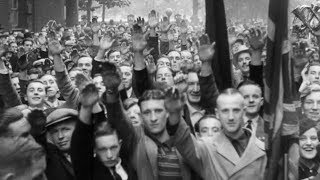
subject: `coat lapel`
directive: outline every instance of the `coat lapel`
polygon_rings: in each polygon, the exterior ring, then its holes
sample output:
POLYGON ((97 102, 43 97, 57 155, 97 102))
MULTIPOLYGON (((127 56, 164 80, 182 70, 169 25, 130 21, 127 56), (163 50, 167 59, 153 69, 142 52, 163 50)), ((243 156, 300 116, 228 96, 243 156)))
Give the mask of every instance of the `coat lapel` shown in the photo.
POLYGON ((158 173, 157 158, 158 152, 158 148, 156 144, 148 137, 146 135, 145 140, 145 145, 148 158, 152 168, 154 177, 157 177, 158 173))
POLYGON ((231 174, 231 175, 239 171, 243 168, 250 164, 259 158, 265 156, 264 145, 264 143, 259 140, 253 135, 252 135, 246 148, 240 160, 236 165, 231 174))
POLYGON ((217 139, 217 145, 216 143, 217 148, 217 152, 228 160, 235 165, 239 163, 240 158, 238 154, 228 138, 226 137, 224 133, 221 133, 219 137, 217 139))

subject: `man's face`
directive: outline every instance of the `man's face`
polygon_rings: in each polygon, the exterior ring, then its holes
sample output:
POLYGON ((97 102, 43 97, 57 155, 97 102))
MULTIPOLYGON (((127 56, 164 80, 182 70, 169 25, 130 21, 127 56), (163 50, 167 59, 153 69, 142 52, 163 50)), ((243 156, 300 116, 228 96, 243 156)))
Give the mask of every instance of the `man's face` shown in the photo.
POLYGON ((58 91, 59 91, 58 86, 55 79, 52 75, 46 75, 42 77, 41 80, 46 87, 47 89, 47 96, 50 97, 55 97, 57 95, 58 91))
MULTIPOLYGON (((45 173, 46 165, 46 157, 44 156, 41 157, 32 159, 32 164, 30 167, 26 167, 26 170, 22 173, 17 173, 12 176, 13 177, 8 179, 17 180, 47 180, 45 173)), ((1 176, 0 178, 1 180, 1 176)))
POLYGON ((314 159, 317 154, 317 148, 316 148, 319 144, 319 140, 317 134, 317 130, 314 128, 310 128, 312 129, 307 130, 304 134, 299 137, 299 146, 300 156, 306 159, 314 159))
POLYGON ((166 67, 170 67, 170 62, 168 58, 165 58, 164 57, 160 58, 157 62, 157 68, 166 67))
POLYGON ((180 70, 181 57, 180 53, 177 52, 177 51, 173 51, 169 53, 168 56, 171 63, 172 70, 175 72, 181 71, 180 70))
POLYGON ((141 124, 141 112, 140 108, 137 104, 129 108, 126 112, 127 117, 130 119, 134 127, 135 126, 140 126, 141 124))
POLYGON ((19 82, 19 78, 17 77, 15 77, 11 79, 11 81, 16 90, 19 95, 21 91, 21 88, 19 82))
POLYGON ((52 125, 52 127, 51 128, 50 126, 48 132, 54 145, 58 147, 59 150, 65 152, 69 150, 70 149, 71 139, 73 132, 75 128, 75 124, 77 124, 73 121, 65 121, 52 125))
POLYGON ((119 161, 119 154, 121 146, 121 142, 118 138, 118 136, 114 133, 115 134, 102 136, 96 138, 95 141, 95 150, 97 155, 103 164, 107 167, 114 167, 119 161))
POLYGON ((97 76, 93 78, 93 81, 99 91, 99 96, 101 97, 104 92, 106 91, 106 87, 104 85, 102 76, 97 76))
POLYGON ((236 134, 240 131, 244 124, 243 117, 245 110, 243 97, 239 94, 235 94, 233 95, 220 95, 217 100, 217 106, 216 113, 222 124, 222 126, 224 130, 228 135, 232 135, 236 134))
POLYGON ((306 116, 310 119, 315 120, 313 121, 318 121, 320 118, 320 92, 312 92, 310 95, 306 96, 306 97, 303 104, 303 111, 306 116))
POLYGON ((312 57, 313 55, 313 60, 315 61, 319 61, 319 53, 313 53, 312 57))
POLYGON ((221 130, 221 122, 218 120, 212 117, 208 117, 208 118, 201 120, 199 124, 199 133, 200 137, 217 137, 219 134, 221 130))
POLYGON ((258 86, 254 85, 244 85, 239 88, 239 90, 243 96, 244 98, 244 103, 246 107, 246 113, 253 115, 257 115, 259 112, 263 103, 262 91, 261 90, 258 86))
POLYGON ((241 53, 238 57, 238 65, 242 73, 246 74, 249 73, 249 65, 251 61, 251 55, 248 53, 241 53))
POLYGON ((33 44, 31 41, 25 41, 24 44, 23 49, 24 47, 25 52, 30 52, 33 44))
POLYGON ((111 53, 109 57, 109 61, 112 63, 114 63, 118 65, 119 65, 122 61, 121 53, 118 51, 114 51, 116 52, 111 53))
POLYGON ((312 66, 309 68, 308 75, 308 79, 311 83, 315 83, 320 85, 320 66, 312 66))
POLYGON ((11 51, 15 53, 17 53, 18 49, 18 47, 17 43, 11 43, 9 49, 11 51))
POLYGON ((181 54, 181 58, 183 63, 187 65, 192 65, 193 64, 192 55, 189 51, 182 51, 181 54))
POLYGON ((199 103, 200 101, 201 95, 200 91, 200 87, 198 75, 194 72, 190 72, 189 74, 188 72, 188 76, 187 83, 188 84, 187 91, 187 96, 189 103, 194 104, 199 103))
POLYGON ((39 82, 34 82, 30 84, 29 84, 27 88, 27 92, 26 94, 28 103, 30 104, 28 105, 32 107, 37 106, 42 106, 45 100, 46 96, 45 85, 39 82))
POLYGON ((120 69, 122 73, 122 81, 126 89, 130 89, 132 86, 132 79, 133 75, 132 72, 132 68, 127 66, 121 66, 120 69))
POLYGON ((159 135, 163 133, 166 129, 166 125, 168 116, 168 114, 165 108, 164 104, 164 100, 155 100, 151 99, 153 100, 146 100, 141 102, 141 107, 140 105, 143 122, 147 130, 151 133, 155 135, 159 135))
POLYGON ((82 69, 87 75, 91 75, 92 67, 92 61, 91 57, 83 57, 79 59, 78 62, 78 67, 82 69))
POLYGON ((22 137, 33 139, 30 133, 31 127, 31 126, 27 120, 27 119, 23 117, 23 118, 19 120, 9 124, 8 128, 13 136, 22 137))
POLYGON ((156 81, 159 82, 164 82, 169 86, 174 86, 174 84, 173 75, 169 68, 165 67, 161 67, 163 68, 159 68, 156 74, 156 81))

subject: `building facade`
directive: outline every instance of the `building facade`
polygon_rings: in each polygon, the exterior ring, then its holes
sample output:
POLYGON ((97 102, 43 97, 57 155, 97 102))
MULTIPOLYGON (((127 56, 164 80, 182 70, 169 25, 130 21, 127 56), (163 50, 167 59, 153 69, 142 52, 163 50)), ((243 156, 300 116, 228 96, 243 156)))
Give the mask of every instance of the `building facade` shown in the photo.
POLYGON ((65 13, 66 15, 65 8, 65 0, 0 0, 0 23, 2 28, 6 30, 17 29, 15 28, 29 29, 33 31, 40 31, 43 26, 50 20, 54 20, 58 23, 64 24, 66 18, 65 13))

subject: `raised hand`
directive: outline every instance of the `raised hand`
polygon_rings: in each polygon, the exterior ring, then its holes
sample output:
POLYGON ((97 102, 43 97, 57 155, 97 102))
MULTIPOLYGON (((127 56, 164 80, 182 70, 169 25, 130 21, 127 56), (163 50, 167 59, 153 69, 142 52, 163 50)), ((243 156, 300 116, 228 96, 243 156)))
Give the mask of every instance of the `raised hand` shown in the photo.
POLYGON ((253 28, 249 30, 249 34, 247 36, 248 41, 250 45, 253 50, 262 50, 265 44, 265 39, 263 35, 259 29, 253 29, 253 28))
POLYGON ((141 52, 146 48, 147 44, 147 42, 144 35, 141 33, 136 33, 138 34, 134 34, 132 38, 132 47, 133 51, 137 52, 141 52))
POLYGON ((186 92, 188 86, 187 83, 187 78, 189 77, 181 72, 178 72, 174 78, 174 83, 176 87, 181 94, 185 92, 186 92))
POLYGON ((111 48, 115 41, 115 39, 113 39, 111 34, 109 32, 108 35, 104 36, 100 41, 100 48, 104 50, 107 50, 111 48))
POLYGON ((145 58, 147 59, 146 64, 147 70, 149 74, 154 74, 156 72, 157 68, 155 62, 155 61, 152 55, 149 55, 145 58))
POLYGON ((199 47, 199 57, 202 62, 206 62, 211 61, 214 55, 215 51, 215 42, 210 45, 203 45, 199 47))
POLYGON ((80 101, 82 106, 87 107, 93 107, 99 100, 99 92, 95 85, 93 84, 88 84, 81 92, 80 97, 80 101))
POLYGON ((112 71, 102 72, 103 82, 106 88, 106 99, 107 103, 112 103, 117 101, 118 97, 118 93, 120 88, 121 90, 120 84, 121 86, 121 78, 118 72, 112 71))
POLYGON ((50 41, 48 47, 49 54, 53 56, 56 55, 60 55, 63 49, 63 48, 59 42, 60 41, 54 40, 52 41, 50 41))
POLYGON ((137 19, 137 23, 140 27, 144 27, 145 23, 145 22, 144 18, 138 17, 137 19))
POLYGON ((178 89, 177 89, 173 87, 173 88, 168 89, 166 92, 165 102, 165 106, 166 110, 170 113, 180 113, 183 108, 185 103, 184 98, 184 96, 179 93, 178 89))

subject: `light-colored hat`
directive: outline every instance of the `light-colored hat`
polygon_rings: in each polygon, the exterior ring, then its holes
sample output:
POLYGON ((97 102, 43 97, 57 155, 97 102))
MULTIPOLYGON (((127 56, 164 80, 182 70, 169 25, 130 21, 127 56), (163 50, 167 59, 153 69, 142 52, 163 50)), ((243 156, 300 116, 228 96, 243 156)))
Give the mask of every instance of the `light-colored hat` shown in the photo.
POLYGON ((59 108, 61 109, 57 109, 52 112, 47 116, 46 127, 48 127, 54 125, 54 124, 62 122, 71 118, 79 116, 78 115, 78 111, 72 109, 64 108, 59 108))

